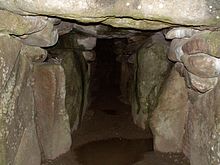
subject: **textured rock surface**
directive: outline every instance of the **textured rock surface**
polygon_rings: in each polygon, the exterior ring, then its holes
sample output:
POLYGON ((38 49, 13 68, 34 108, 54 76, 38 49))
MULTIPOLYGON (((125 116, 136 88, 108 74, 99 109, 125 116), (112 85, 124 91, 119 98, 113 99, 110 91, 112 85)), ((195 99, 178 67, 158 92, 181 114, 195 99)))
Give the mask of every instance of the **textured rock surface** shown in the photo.
POLYGON ((214 57, 210 56, 206 54, 200 53, 196 53, 198 54, 190 55, 183 55, 181 58, 182 61, 187 70, 192 73, 202 78, 209 78, 216 77, 219 75, 218 68, 218 59, 214 57))
POLYGON ((173 28, 165 34, 166 38, 169 39, 176 39, 189 38, 191 37, 195 34, 199 32, 200 31, 192 28, 180 27, 178 28, 173 28))
POLYGON ((188 42, 184 44, 182 48, 184 53, 189 54, 203 53, 211 55, 215 57, 220 57, 219 42, 220 44, 220 32, 218 31, 205 31, 198 33, 192 36, 188 42))
POLYGON ((187 87, 186 89, 184 78, 179 75, 179 74, 174 67, 162 88, 161 94, 159 98, 157 107, 153 112, 151 120, 151 127, 154 137, 154 150, 162 152, 182 152, 183 144, 183 138, 185 131, 185 127, 188 111, 188 98, 187 87))
POLYGON ((218 82, 218 77, 210 78, 202 78, 192 74, 193 73, 188 72, 188 75, 185 75, 189 77, 190 84, 192 89, 196 90, 202 93, 208 92, 209 91, 213 89, 214 89, 214 88, 218 82))
POLYGON ((70 125, 65 103, 66 99, 67 99, 65 91, 65 80, 66 82, 64 71, 61 65, 54 65, 53 63, 43 64, 37 64, 37 62, 43 62, 47 57, 47 52, 44 50, 38 47, 23 45, 17 38, 6 35, 1 35, 0 40, 0 85, 1 89, 0 98, 0 148, 0 161, 2 165, 11 164, 15 164, 19 165, 28 164, 39 165, 43 159, 52 159, 69 150, 71 143, 71 136, 70 125), (35 63, 34 68, 33 63, 35 63))
MULTIPOLYGON (((184 39, 176 39, 172 40, 168 54, 168 58, 173 61, 182 63, 181 70, 182 74, 186 77, 187 86, 193 89, 202 93, 206 92, 214 88, 217 83, 220 72, 220 61, 218 57, 219 55, 219 47, 220 41, 218 35, 218 31, 211 32, 206 30, 207 31, 198 32, 198 31, 189 38, 185 38, 185 33, 181 34, 184 39), (216 37, 213 36, 216 35, 216 37)), ((178 36, 178 33, 175 34, 173 33, 173 36, 178 36)), ((171 34, 173 31, 171 29, 171 34)))
POLYGON ((47 57, 47 51, 38 47, 31 46, 25 45, 24 44, 21 50, 21 53, 25 56, 32 62, 44 62, 44 61, 47 57))
POLYGON ((37 137, 35 125, 34 123, 31 123, 27 128, 26 127, 22 136, 18 150, 14 161, 14 164, 18 165, 31 164, 36 165, 40 165, 41 163, 41 153, 37 137), (30 153, 31 151, 31 155, 30 153))
POLYGON ((36 120, 38 136, 40 137, 39 142, 43 150, 43 153, 46 159, 54 159, 61 154, 67 152, 71 145, 71 139, 69 122, 69 118, 65 108, 65 77, 63 68, 59 65, 47 64, 40 64, 34 66, 33 77, 34 84, 33 85, 34 95, 36 110, 36 120))
POLYGON ((101 21, 104 23, 109 24, 114 26, 127 27, 132 27, 142 29, 158 29, 166 27, 172 24, 176 24, 209 25, 218 24, 219 14, 218 9, 220 5, 217 0, 199 0, 195 1, 187 0, 183 1, 181 0, 177 0, 174 2, 171 0, 166 1, 156 0, 152 2, 151 0, 142 0, 138 1, 134 0, 128 1, 121 1, 117 0, 113 1, 104 1, 88 0, 90 1, 82 0, 81 1, 75 0, 72 1, 68 0, 46 0, 32 1, 22 0, 18 1, 8 0, 7 3, 3 0, 1 0, 0 3, 1 8, 16 12, 22 14, 32 13, 46 15, 57 16, 67 18, 75 19, 79 20, 83 22, 97 22, 101 21), (182 10, 184 7, 184 11, 182 10))
POLYGON ((204 165, 211 164, 216 165, 220 163, 219 150, 220 143, 219 134, 219 102, 220 96, 219 94, 220 84, 218 83, 214 90, 209 92, 202 95, 195 94, 194 92, 191 92, 190 99, 192 104, 189 113, 188 123, 186 129, 188 130, 187 135, 186 141, 187 146, 185 150, 186 155, 189 155, 190 159, 192 165, 195 165, 199 164, 204 165))
POLYGON ((41 30, 46 27, 46 22, 47 24, 46 18, 48 17, 35 16, 37 17, 29 16, 21 16, 4 10, 0 10, 0 17, 2 21, 0 27, 0 32, 3 33, 19 35, 30 34, 37 31, 41 30), (8 19, 5 19, 6 18, 8 19))
POLYGON ((26 36, 22 37, 22 39, 21 39, 24 44, 34 46, 42 47, 46 47, 53 46, 58 40, 58 33, 57 29, 55 29, 52 22, 51 21, 47 21, 46 25, 42 30, 31 34, 26 36))
MULTIPOLYGON (((89 79, 88 75, 89 69, 83 57, 91 53, 83 50, 92 50, 95 45, 95 37, 105 38, 122 37, 130 37, 141 32, 129 29, 117 29, 102 25, 105 24, 117 27, 154 30, 178 25, 188 25, 199 26, 198 30, 187 28, 173 29, 166 34, 168 39, 173 39, 168 57, 172 60, 180 62, 182 67, 180 71, 185 78, 187 86, 197 92, 190 91, 190 98, 191 104, 183 147, 185 153, 189 156, 192 165, 204 165, 211 164, 216 165, 220 163, 219 152, 219 99, 220 87, 218 81, 220 66, 219 31, 215 29, 219 24, 220 14, 219 10, 220 4, 219 0, 165 0, 136 0, 124 1, 116 0, 112 1, 96 0, 18 0, 0 0, 0 15, 1 21, 0 30, 0 164, 16 164, 20 165, 27 164, 39 165, 42 159, 53 159, 68 150, 71 143, 70 130, 76 129, 82 118, 87 105, 88 85, 89 79), (59 34, 65 34, 73 29, 91 35, 92 38, 85 37, 81 38, 73 33, 70 37, 63 36, 66 41, 58 44, 56 48, 63 49, 56 52, 63 57, 54 56, 47 58, 47 52, 40 48, 54 45, 57 41, 59 34), (63 22, 55 17, 74 19, 69 23, 63 22), (83 24, 79 25, 77 21, 85 23, 94 22, 92 25, 83 24), (46 64, 35 64, 47 60, 46 64), (214 26, 208 28, 200 25, 214 26), (53 18, 46 17, 51 15, 53 18), (103 23, 98 25, 95 23, 103 23)), ((167 45, 162 36, 157 34, 152 37, 139 51, 136 60, 135 76, 132 105, 134 121, 144 129, 148 123, 149 114, 156 108, 161 86, 165 78, 169 67, 165 57, 167 45)), ((175 79, 176 73, 173 80, 166 84, 159 99, 160 103, 153 115, 154 122, 152 124, 155 136, 155 148, 162 151, 180 151, 185 116, 177 114, 186 104, 178 108, 180 102, 170 102, 181 97, 173 88, 181 88, 177 84, 171 84, 179 81, 175 79), (170 126, 168 130, 164 129, 158 130, 162 122, 170 126), (163 117, 171 118, 176 120, 163 120, 157 116, 164 113, 163 117), (168 103, 172 104, 173 108, 180 110, 172 113, 168 103), (173 93, 170 100, 166 102, 165 96, 173 93), (182 121, 177 123, 176 115, 182 121), (167 139, 168 132, 170 133, 167 139)), ((129 55, 134 55, 134 50, 130 50, 129 55)))
POLYGON ((76 130, 79 125, 83 117, 83 115, 87 107, 88 101, 88 93, 89 83, 88 70, 86 62, 83 56, 83 51, 85 48, 77 44, 77 38, 78 36, 73 33, 70 34, 61 36, 59 41, 55 47, 54 47, 50 50, 52 59, 59 59, 62 66, 63 66, 66 77, 66 98, 65 102, 67 111, 69 116, 71 130, 76 130))
POLYGON ((0 161, 2 165, 11 164, 16 164, 20 165, 24 164, 28 164, 33 160, 32 164, 36 165, 40 165, 41 158, 40 151, 36 134, 34 119, 34 105, 33 92, 30 86, 30 81, 29 77, 31 73, 31 64, 25 54, 19 53, 22 45, 19 41, 8 36, 1 36, 0 39, 0 52, 0 56, 1 60, 0 65, 1 79, 0 108, 0 161))
POLYGON ((219 150, 220 143, 219 136, 219 101, 217 101, 219 98, 219 88, 220 90, 219 81, 219 46, 218 31, 211 32, 209 31, 205 31, 194 34, 191 38, 182 40, 174 40, 171 49, 169 56, 175 61, 179 61, 183 63, 178 63, 178 71, 184 75, 186 81, 187 87, 194 89, 189 91, 189 98, 190 102, 188 118, 186 126, 186 132, 184 136, 184 143, 183 147, 184 153, 189 157, 191 165, 196 165, 198 164, 205 165, 209 164, 216 165, 220 163, 219 150), (174 57, 181 57, 178 59, 174 57), (174 46, 178 44, 180 46, 174 46), (200 94, 200 92, 204 94, 200 94))
POLYGON ((154 110, 155 106, 156 106, 159 93, 162 84, 167 75, 169 68, 169 62, 167 61, 166 54, 168 48, 168 44, 163 37, 162 33, 157 33, 149 39, 149 42, 145 43, 139 51, 136 57, 135 76, 132 104, 132 110, 135 123, 144 129, 148 123, 148 116, 150 111, 154 110))
POLYGON ((143 36, 135 35, 137 36, 132 36, 128 38, 122 39, 114 39, 114 44, 113 49, 114 53, 118 56, 116 58, 117 62, 120 62, 120 90, 121 94, 119 98, 121 99, 119 100, 123 102, 126 104, 131 104, 132 100, 132 88, 134 77, 134 63, 136 54, 138 50, 147 40, 149 36, 141 35, 143 36))

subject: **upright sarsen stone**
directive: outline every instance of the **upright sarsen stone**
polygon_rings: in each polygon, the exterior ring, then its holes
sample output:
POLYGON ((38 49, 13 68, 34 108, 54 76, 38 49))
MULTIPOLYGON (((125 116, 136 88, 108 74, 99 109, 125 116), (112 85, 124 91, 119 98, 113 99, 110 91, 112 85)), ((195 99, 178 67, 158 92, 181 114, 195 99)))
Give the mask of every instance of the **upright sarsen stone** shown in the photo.
POLYGON ((150 112, 152 112, 156 106, 159 94, 162 84, 166 78, 168 73, 170 64, 167 59, 166 55, 168 48, 168 44, 161 33, 157 33, 151 37, 140 49, 136 57, 135 67, 134 80, 134 86, 132 100, 132 109, 134 122, 142 128, 144 129, 148 124, 148 119, 150 112))

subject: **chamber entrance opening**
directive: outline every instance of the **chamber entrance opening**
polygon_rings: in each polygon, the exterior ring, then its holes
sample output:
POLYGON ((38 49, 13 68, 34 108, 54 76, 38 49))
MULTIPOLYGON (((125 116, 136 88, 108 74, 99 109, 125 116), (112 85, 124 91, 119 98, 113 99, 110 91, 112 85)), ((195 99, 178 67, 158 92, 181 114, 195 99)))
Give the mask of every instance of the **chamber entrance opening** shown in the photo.
POLYGON ((95 50, 96 52, 96 59, 91 65, 91 92, 92 98, 101 95, 107 96, 111 95, 115 95, 116 96, 120 94, 120 76, 121 64, 116 60, 117 56, 116 52, 114 52, 114 39, 98 39, 97 42, 95 50))
MULTIPOLYGON (((139 81, 142 82, 142 77, 148 75, 144 73, 148 70, 152 70, 156 67, 151 66, 153 60, 150 55, 149 59, 145 59, 145 53, 139 52, 140 57, 137 61, 134 52, 134 47, 141 48, 136 45, 141 45, 140 43, 148 42, 147 37, 141 38, 137 38, 123 38, 101 39, 96 39, 96 46, 93 50, 96 54, 96 60, 87 61, 86 65, 79 65, 76 61, 72 66, 77 69, 71 73, 81 72, 81 70, 89 72, 89 88, 87 93, 88 95, 88 108, 82 114, 83 117, 80 121, 80 126, 72 132, 72 146, 70 151, 54 161, 49 163, 55 165, 61 164, 70 165, 76 165, 80 164, 85 165, 111 165, 115 164, 120 165, 142 165, 146 164, 153 165, 166 165, 170 164, 177 165, 181 164, 180 161, 184 163, 183 156, 173 154, 169 155, 165 154, 161 154, 153 151, 153 138, 150 129, 146 127, 144 131, 134 123, 134 115, 131 110, 131 105, 133 105, 132 94, 132 84, 135 78, 135 63, 138 61, 142 70, 139 74, 139 81), (143 64, 142 57, 147 64, 143 64)), ((61 51, 70 52, 68 57, 75 58, 79 62, 82 54, 78 53, 74 44, 72 48, 70 44, 71 49, 62 49, 61 51)), ((88 80, 79 76, 79 83, 83 82, 82 88, 84 92, 86 89, 85 82, 88 80)), ((84 101, 85 95, 76 95, 79 97, 72 97, 72 100, 81 97, 80 103, 84 101)), ((63 38, 63 43, 68 44, 72 43, 65 41, 65 35, 63 38)), ((70 82, 76 82, 78 74, 75 74, 74 81, 70 82)), ((156 55, 152 49, 152 57, 156 55)), ((75 107, 69 112, 76 111, 75 107)), ((147 79, 143 79, 143 81, 150 81, 147 79)), ((71 87, 72 83, 66 85, 71 87)), ((66 66, 66 70, 71 69, 66 66)), ((76 48, 81 51, 80 47, 76 48)), ((80 108, 78 112, 82 112, 80 108)), ((140 82, 138 85, 143 85, 140 82)), ((63 62, 70 62, 67 60, 63 62)), ((152 46, 151 44, 146 46, 152 46)), ((63 55, 67 56, 68 54, 63 55)))
MULTIPOLYGON (((123 72, 122 67, 123 67, 122 60, 127 54, 117 54, 117 49, 123 49, 123 44, 126 44, 126 39, 98 39, 96 45, 95 52, 96 50, 96 60, 89 65, 91 65, 90 90, 91 102, 89 107, 86 112, 80 128, 75 132, 73 134, 73 146, 75 146, 76 155, 79 162, 86 165, 99 164, 103 164, 110 165, 114 164, 125 165, 134 163, 140 160, 145 152, 149 151, 153 151, 153 143, 152 138, 148 130, 143 131, 143 130, 134 124, 131 113, 131 107, 130 103, 124 103, 121 90, 123 85, 123 79, 122 75, 126 74, 131 74, 126 76, 129 77, 133 75, 130 73, 123 72), (121 47, 118 43, 122 43, 121 47)), ((131 81, 128 78, 127 81, 131 81)), ((125 63, 124 59, 123 63, 125 63)))

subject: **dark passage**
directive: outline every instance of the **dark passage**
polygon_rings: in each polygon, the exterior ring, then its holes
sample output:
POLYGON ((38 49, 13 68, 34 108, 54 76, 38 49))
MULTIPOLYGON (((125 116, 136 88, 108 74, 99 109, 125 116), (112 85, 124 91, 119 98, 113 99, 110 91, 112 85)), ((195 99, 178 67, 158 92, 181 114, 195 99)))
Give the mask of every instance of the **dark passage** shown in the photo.
POLYGON ((135 125, 133 122, 131 111, 131 106, 122 102, 120 98, 121 94, 120 88, 121 76, 121 63, 117 61, 117 55, 114 51, 114 40, 102 40, 97 40, 96 53, 96 61, 91 64, 91 68, 92 72, 91 77, 91 92, 90 96, 91 103, 84 117, 80 128, 76 131, 74 131, 72 136, 73 142, 71 150, 69 153, 65 154, 56 160, 47 164, 60 165, 135 165, 175 165, 184 164, 184 160, 182 160, 181 156, 176 158, 177 162, 171 157, 166 158, 161 154, 153 152, 153 139, 150 130, 143 130, 135 125))
POLYGON ((84 165, 127 165, 132 164, 140 160, 145 152, 153 150, 153 143, 147 131, 144 131, 134 125, 132 120, 131 111, 131 106, 123 103, 119 100, 121 94, 120 90, 121 72, 121 63, 115 59, 117 59, 117 55, 114 51, 115 46, 114 39, 103 39, 97 41, 96 52, 96 60, 92 67, 91 88, 91 97, 92 101, 83 122, 81 129, 77 131, 74 136, 77 140, 84 139, 86 135, 88 139, 87 139, 85 144, 77 146, 75 150, 78 162, 84 165))
POLYGON ((117 54, 114 51, 114 40, 112 39, 98 39, 97 42, 95 50, 96 52, 96 60, 92 64, 91 86, 91 90, 92 98, 102 95, 106 96, 112 93, 112 92, 116 92, 115 95, 119 94, 120 88, 119 89, 120 81, 120 63, 116 61, 117 54))

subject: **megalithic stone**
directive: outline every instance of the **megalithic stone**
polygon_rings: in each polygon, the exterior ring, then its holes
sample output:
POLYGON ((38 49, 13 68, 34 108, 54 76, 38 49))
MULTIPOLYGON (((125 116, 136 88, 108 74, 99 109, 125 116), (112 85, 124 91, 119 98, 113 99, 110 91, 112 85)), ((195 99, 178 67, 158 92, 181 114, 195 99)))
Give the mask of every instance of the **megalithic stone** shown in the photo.
POLYGON ((186 54, 192 54, 201 53, 205 53, 215 57, 220 57, 220 47, 219 49, 220 43, 220 32, 218 31, 204 31, 199 33, 198 33, 193 36, 189 41, 184 44, 182 48, 183 48, 183 52, 186 54))
POLYGON ((216 58, 206 54, 202 53, 197 53, 199 54, 191 55, 185 55, 181 56, 181 60, 188 71, 199 77, 204 78, 209 78, 216 77, 219 75, 220 71, 220 59, 216 58))
POLYGON ((183 64, 184 63, 178 62, 175 64, 175 68, 178 73, 179 71, 180 76, 184 77, 185 83, 185 84, 188 88, 192 88, 192 86, 189 75, 189 72, 188 72, 183 64))
POLYGON ((175 39, 173 40, 172 40, 169 50, 168 54, 168 58, 172 61, 178 62, 177 61, 181 62, 179 61, 181 61, 181 56, 185 54, 184 53, 182 50, 182 45, 184 45, 187 41, 187 39, 175 39))
POLYGON ((210 78, 202 78, 195 75, 189 72, 189 78, 191 83, 192 89, 196 90, 202 93, 203 93, 207 92, 211 90, 217 85, 218 81, 218 77, 210 78))
POLYGON ((201 93, 203 93, 207 92, 211 90, 216 86, 218 81, 218 77, 210 78, 202 78, 195 75, 187 71, 183 64, 179 62, 178 61, 175 65, 175 69, 179 72, 180 76, 184 77, 186 84, 187 87, 192 89, 201 93))
POLYGON ((179 28, 174 28, 169 31, 165 34, 166 39, 174 39, 189 38, 193 36, 193 35, 201 31, 195 29, 183 27, 177 27, 179 28))
POLYGON ((31 46, 27 45, 23 45, 21 50, 21 54, 22 54, 28 58, 31 62, 37 62, 39 63, 44 62, 44 61, 47 57, 47 52, 46 50, 39 47, 31 46))
POLYGON ((58 33, 57 29, 54 28, 53 24, 49 21, 47 21, 47 24, 45 28, 40 31, 36 32, 21 38, 21 41, 26 45, 41 47, 47 47, 55 45, 58 40, 58 33))

